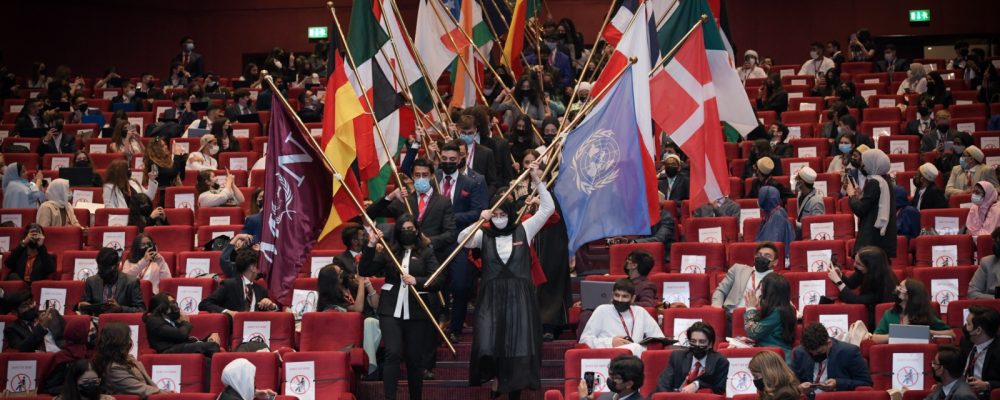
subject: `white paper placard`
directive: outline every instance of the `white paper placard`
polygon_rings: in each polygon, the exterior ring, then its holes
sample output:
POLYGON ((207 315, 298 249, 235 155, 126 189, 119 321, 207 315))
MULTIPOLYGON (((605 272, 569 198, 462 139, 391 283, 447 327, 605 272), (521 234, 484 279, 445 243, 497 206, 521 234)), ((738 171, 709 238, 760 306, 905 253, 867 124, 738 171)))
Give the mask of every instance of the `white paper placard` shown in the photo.
POLYGON ((70 157, 54 157, 51 161, 51 165, 50 170, 57 171, 61 168, 69 167, 70 163, 70 157))
POLYGON ((677 345, 682 346, 688 346, 688 339, 686 336, 686 332, 689 327, 695 323, 704 321, 700 318, 675 318, 673 328, 673 338, 678 341, 677 345))
POLYGON ((789 171, 785 172, 788 172, 790 177, 794 177, 798 174, 799 170, 805 167, 809 166, 809 162, 790 162, 789 165, 789 171))
POLYGON ((210 226, 221 225, 230 225, 231 220, 231 216, 213 216, 209 218, 209 224, 210 226))
POLYGON ((37 386, 37 360, 9 360, 7 364, 7 380, 5 390, 14 393, 26 392, 36 390, 37 386))
POLYGON ((727 377, 726 394, 726 398, 731 398, 737 395, 744 394, 753 394, 757 392, 753 383, 754 378, 750 372, 748 366, 750 359, 749 357, 737 357, 735 358, 729 358, 730 365, 727 377))
POLYGON ((141 137, 144 133, 144 118, 140 117, 128 117, 128 122, 130 125, 134 125, 138 127, 138 131, 141 137))
POLYGON ((905 172, 905 163, 903 162, 892 162, 891 164, 890 162, 890 167, 889 171, 890 173, 894 173, 905 172))
POLYGON ((791 85, 807 85, 807 80, 805 79, 792 79, 791 81, 791 85))
POLYGON ((877 94, 877 91, 875 90, 862 90, 860 93, 863 98, 867 98, 871 96, 873 96, 877 94))
POLYGON ((958 123, 956 126, 956 130, 960 132, 966 132, 971 133, 976 131, 976 128, 975 123, 971 122, 966 122, 964 123, 958 123))
POLYGON ((795 71, 792 69, 783 69, 779 71, 779 76, 782 77, 787 76, 794 75, 795 71))
POLYGON ((803 93, 799 92, 790 92, 788 93, 788 97, 789 99, 796 98, 800 98, 804 97, 803 93))
POLYGON ((2 214, 0 217, 0 222, 4 222, 11 221, 15 227, 22 227, 22 214, 2 214))
POLYGON ((817 148, 813 146, 808 147, 803 147, 798 149, 797 156, 801 158, 817 157, 817 148))
POLYGON ((124 226, 128 226, 128 214, 112 214, 108 216, 108 226, 113 227, 124 226))
POLYGON ((800 102, 799 105, 799 111, 815 111, 816 109, 816 104, 811 102, 800 102))
POLYGON ((118 95, 117 91, 106 91, 102 92, 102 99, 106 100, 110 100, 117 96, 118 95))
POLYGON ((704 243, 722 243, 722 227, 711 227, 709 228, 702 228, 698 230, 699 236, 699 242, 704 243))
POLYGON ((60 314, 64 314, 67 291, 65 288, 41 288, 38 304, 39 310, 43 311, 50 308, 57 310, 60 314))
POLYGON ((314 290, 293 289, 292 307, 289 308, 297 320, 301 320, 303 313, 316 311, 318 292, 314 290))
MULTIPOLYGON (((144 157, 142 156, 134 156, 133 160, 134 166, 134 168, 139 169, 143 169, 144 167, 144 157)), ((141 182, 141 179, 137 179, 137 180, 141 182)))
POLYGON ((186 277, 196 277, 210 272, 210 259, 206 258, 188 258, 185 265, 186 271, 186 277))
POLYGON ((974 103, 972 100, 956 100, 956 105, 970 105, 974 103))
POLYGON ((847 332, 849 328, 849 319, 847 314, 821 314, 818 318, 819 322, 825 326, 828 332, 831 337, 837 337, 842 334, 847 332))
POLYGON ((892 386, 893 389, 900 389, 904 388, 916 390, 922 390, 924 387, 924 381, 923 372, 925 367, 923 353, 893 353, 892 366, 892 375, 893 379, 892 386))
POLYGON ((165 106, 160 106, 156 107, 156 118, 158 119, 162 118, 162 114, 167 110, 168 110, 173 107, 165 106))
POLYGON ((98 144, 94 143, 96 144, 90 144, 90 153, 94 154, 95 153, 107 153, 108 145, 106 144, 98 144))
POLYGON ((96 260, 88 258, 78 258, 74 260, 74 269, 73 280, 84 281, 91 276, 97 274, 98 268, 96 260))
POLYGON ((263 342, 270 347, 271 327, 271 321, 244 321, 243 328, 243 342, 252 342, 250 341, 263 342))
POLYGON ((175 208, 187 208, 193 210, 195 209, 195 199, 193 193, 179 193, 174 195, 174 204, 175 208))
POLYGON ((285 374, 285 386, 284 393, 302 400, 313 400, 316 398, 315 371, 315 365, 314 361, 304 361, 300 362, 288 362, 284 364, 285 374))
POLYGON ((250 134, 250 130, 246 128, 243 128, 239 129, 233 129, 233 136, 237 138, 249 138, 250 134))
POLYGON ((593 391, 606 393, 609 392, 606 383, 608 376, 608 368, 610 361, 609 359, 598 359, 589 358, 585 359, 581 359, 581 374, 580 379, 583 380, 586 374, 589 372, 593 373, 594 377, 593 391))
POLYGON ((15 105, 11 105, 9 109, 9 112, 14 113, 18 113, 23 109, 24 105, 22 104, 13 104, 15 105))
POLYGON ((958 253, 957 245, 936 245, 932 247, 932 267, 945 267, 958 265, 957 261, 958 253))
POLYGON ((29 98, 33 99, 38 97, 37 96, 40 94, 40 90, 34 90, 29 92, 29 98))
POLYGON ((999 164, 1000 164, 1000 156, 987 156, 986 158, 986 162, 989 166, 993 167, 999 164))
POLYGON ((199 286, 177 286, 176 299, 181 312, 186 315, 195 315, 199 314, 199 305, 203 295, 203 288, 199 286))
POLYGON ((896 106, 896 100, 891 98, 889 99, 879 99, 878 102, 878 108, 891 108, 896 106))
POLYGON ((820 223, 814 223, 810 224, 810 235, 812 240, 834 240, 834 222, 822 222, 820 223))
POLYGON ((982 137, 981 140, 982 149, 992 149, 1000 147, 1000 137, 994 136, 992 137, 982 137))
POLYGON ((334 256, 313 256, 311 259, 310 277, 316 278, 323 267, 332 263, 334 256))
POLYGON ((705 255, 681 255, 680 273, 705 273, 707 263, 705 255))
POLYGON ((909 152, 909 142, 905 140, 890 140, 889 145, 890 154, 905 154, 909 152))
POLYGON ((187 142, 175 142, 174 145, 184 154, 190 153, 190 144, 187 142))
POLYGON ((229 160, 229 168, 232 170, 238 170, 245 171, 249 168, 247 168, 248 161, 246 157, 234 157, 229 160))
POLYGON ((801 127, 799 126, 788 126, 789 132, 787 136, 788 141, 789 140, 794 139, 799 139, 802 137, 801 132, 801 127))
POLYGON ((151 377, 156 386, 163 390, 169 390, 179 394, 180 391, 182 365, 153 365, 151 377))
POLYGON ((951 301, 959 299, 959 283, 957 278, 949 278, 945 279, 931 279, 931 288, 932 298, 940 304, 940 312, 943 314, 947 313, 948 305, 951 301))
POLYGON ((139 330, 139 326, 130 324, 129 326, 130 332, 131 341, 132 343, 129 352, 134 358, 138 358, 138 347, 139 339, 138 334, 139 330))
POLYGON ((865 84, 875 84, 880 83, 880 80, 877 78, 866 78, 868 79, 864 79, 863 82, 865 84))
POLYGON ((310 130, 310 134, 314 136, 319 135, 321 136, 323 132, 322 133, 322 128, 311 128, 310 130))
POLYGON ((678 282, 663 282, 663 299, 666 304, 679 303, 683 303, 686 307, 690 307, 690 299, 691 295, 690 290, 690 283, 686 281, 682 281, 678 282))
POLYGON ((827 182, 818 180, 814 183, 814 188, 819 196, 824 197, 827 195, 827 182))
MULTIPOLYGON (((874 138, 878 138, 882 136, 887 136, 891 134, 891 127, 884 126, 882 127, 874 127, 873 130, 873 136, 874 138)), ((877 141, 879 139, 875 139, 877 143, 877 141)))
POLYGON ((799 282, 799 291, 798 308, 802 309, 807 305, 819 304, 820 297, 826 295, 826 280, 804 280, 799 282))
POLYGON ((830 268, 831 264, 830 260, 831 260, 833 254, 831 249, 824 249, 822 250, 809 250, 806 255, 807 259, 807 270, 810 272, 825 272, 830 268))
POLYGON ((9 251, 10 251, 10 237, 8 236, 3 236, 5 237, 0 237, 0 253, 5 253, 9 251))
POLYGON ((750 208, 748 209, 741 209, 738 224, 741 236, 744 234, 744 224, 747 219, 756 218, 761 218, 761 213, 759 208, 750 208))
POLYGON ((93 192, 85 190, 72 190, 72 202, 74 206, 80 202, 84 202, 93 203, 93 192))
POLYGON ((121 231, 119 232, 104 232, 102 240, 102 247, 109 247, 116 250, 124 250, 126 243, 126 232, 121 231))
POLYGON ((27 142, 15 142, 14 145, 17 146, 24 147, 30 149, 32 149, 31 151, 35 151, 32 148, 31 143, 27 142))
POLYGON ((955 235, 959 233, 959 217, 942 217, 938 216, 940 217, 935 217, 935 229, 939 235, 955 235))

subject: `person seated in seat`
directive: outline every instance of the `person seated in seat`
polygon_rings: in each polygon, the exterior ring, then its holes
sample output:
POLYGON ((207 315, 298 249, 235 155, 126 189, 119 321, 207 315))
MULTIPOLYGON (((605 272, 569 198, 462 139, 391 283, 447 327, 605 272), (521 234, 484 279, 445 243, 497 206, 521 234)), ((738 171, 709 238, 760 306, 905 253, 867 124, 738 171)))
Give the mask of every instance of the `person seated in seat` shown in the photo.
POLYGON ((801 345, 793 350, 790 368, 794 371, 800 382, 800 388, 803 392, 811 395, 819 392, 836 391, 851 391, 860 386, 872 386, 872 381, 868 366, 858 347, 829 337, 827 329, 822 323, 814 322, 805 327, 802 333, 801 345))
POLYGON ((375 373, 377 366, 377 351, 382 339, 382 335, 378 318, 375 312, 380 300, 380 294, 374 287, 369 279, 345 268, 341 260, 335 258, 333 262, 320 270, 317 285, 318 291, 316 311, 361 312, 364 318, 363 339, 363 348, 368 357, 369 364, 367 374, 375 373))
POLYGON ((729 216, 738 218, 742 207, 728 196, 723 196, 708 203, 691 212, 693 217, 725 217, 729 216))
POLYGON ((223 313, 234 316, 236 312, 257 311, 278 311, 280 306, 267 296, 267 290, 254 282, 259 272, 258 264, 259 252, 250 247, 243 247, 236 251, 236 257, 234 265, 236 277, 223 280, 215 291, 199 304, 199 309, 206 312, 223 313))
POLYGON ((108 167, 105 174, 102 195, 103 201, 105 208, 128 208, 128 199, 137 194, 142 193, 149 197, 155 197, 158 190, 158 185, 155 179, 155 173, 150 172, 149 181, 149 188, 143 188, 142 184, 137 180, 132 178, 128 167, 128 163, 124 160, 114 160, 108 167))
POLYGON ((790 284, 784 276, 777 274, 769 274, 761 280, 759 300, 756 290, 747 292, 745 296, 746 309, 744 313, 744 325, 747 336, 755 341, 755 345, 761 347, 779 347, 783 349, 787 362, 791 357, 791 346, 795 337, 796 312, 792 306, 790 284))
POLYGON ((945 190, 945 194, 949 197, 956 194, 971 193, 974 189, 975 184, 982 181, 986 181, 994 186, 998 185, 997 177, 993 168, 985 163, 985 153, 975 145, 966 147, 959 160, 959 164, 952 168, 945 190))
POLYGON ((5 261, 5 265, 9 271, 4 280, 23 280, 29 285, 35 281, 48 279, 56 270, 55 257, 48 252, 44 242, 45 238, 43 229, 41 225, 32 223, 25 227, 23 238, 7 257, 5 261))
POLYGON ((937 187, 935 180, 939 173, 938 167, 931 163, 926 162, 918 168, 918 172, 912 179, 913 186, 917 189, 910 202, 919 211, 930 209, 948 208, 948 203, 945 197, 943 189, 937 187))
POLYGON ((215 353, 219 351, 222 344, 221 339, 218 333, 213 333, 203 340, 190 335, 193 328, 187 314, 182 312, 175 298, 167 293, 159 293, 151 298, 149 311, 143 317, 149 344, 158 353, 165 354, 198 353, 210 358, 215 353))
POLYGON ((253 242, 259 242, 260 240, 262 227, 262 212, 264 207, 265 195, 263 187, 257 187, 252 193, 250 197, 253 201, 250 206, 249 214, 244 220, 244 225, 241 232, 253 236, 253 242))
POLYGON ((1000 325, 1000 313, 995 309, 982 306, 974 305, 969 307, 967 316, 962 328, 964 333, 961 345, 967 357, 966 368, 964 376, 972 390, 979 395, 980 400, 989 399, 991 391, 1000 387, 1000 341, 996 341, 997 330, 1000 325))
POLYGON ((865 304, 869 318, 866 323, 870 330, 874 327, 875 315, 875 305, 895 301, 894 289, 898 284, 897 277, 890 267, 890 263, 885 253, 881 248, 873 246, 867 246, 860 249, 854 257, 854 272, 849 276, 845 275, 838 267, 830 268, 828 272, 829 278, 836 286, 839 292, 839 300, 848 304, 865 304))
POLYGON ((232 361, 223 369, 221 376, 221 380, 225 387, 223 391, 219 394, 218 400, 267 400, 272 399, 276 396, 276 392, 270 389, 257 389, 255 386, 255 376, 256 368, 254 364, 244 358, 240 358, 232 361))
POLYGON ((655 264, 654 258, 647 252, 638 250, 632 252, 627 256, 624 267, 624 270, 635 287, 635 296, 633 304, 642 307, 656 307, 663 304, 662 299, 656 296, 656 286, 653 282, 649 280, 648 276, 655 264))
POLYGON ((60 394, 53 399, 58 400, 115 400, 115 397, 105 394, 101 394, 101 378, 98 374, 92 360, 88 359, 80 359, 70 363, 66 370, 66 384, 63 385, 60 394))
POLYGON ((620 355, 612 359, 608 367, 608 375, 606 383, 610 393, 603 393, 598 397, 593 393, 588 395, 588 388, 585 380, 581 379, 578 386, 579 400, 643 400, 639 391, 644 380, 644 364, 638 356, 620 355))
POLYGON ((942 321, 931 308, 930 296, 925 286, 921 281, 911 278, 903 281, 895 289, 896 296, 893 307, 885 311, 871 338, 877 344, 884 344, 889 342, 889 326, 894 324, 911 325, 929 325, 931 336, 954 337, 954 333, 948 325, 942 321))
POLYGON ((233 132, 232 121, 224 117, 218 119, 213 125, 210 134, 216 137, 219 142, 219 154, 230 152, 237 152, 241 151, 239 142, 233 132))
POLYGON ((799 382, 795 375, 789 368, 784 359, 774 352, 770 351, 761 351, 752 357, 749 363, 748 368, 753 378, 753 383, 757 390, 757 396, 759 400, 798 400, 803 396, 799 386, 799 382))
POLYGON ((636 292, 635 285, 629 280, 624 278, 616 281, 613 287, 613 299, 612 304, 604 304, 597 307, 580 336, 579 342, 591 348, 626 348, 639 357, 646 347, 639 343, 648 337, 663 338, 663 334, 656 320, 643 308, 633 304, 636 292))
POLYGON ((61 351, 62 337, 66 322, 56 309, 50 307, 40 312, 38 304, 34 301, 30 289, 25 289, 16 292, 7 294, 0 303, 2 314, 14 313, 17 319, 7 324, 3 331, 3 336, 8 348, 21 352, 45 352, 56 353, 61 351))
MULTIPOLYGON (((979 399, 964 378, 962 372, 965 368, 965 361, 959 348, 953 345, 944 344, 938 346, 936 355, 931 363, 931 371, 934 378, 938 382, 924 400, 939 400, 943 399, 954 400, 974 400, 979 399)), ((902 400, 904 391, 898 391, 890 394, 890 400, 902 400)))
MULTIPOLYGON (((218 162, 215 158, 219 152, 220 149, 217 138, 211 134, 205 134, 200 139, 200 146, 198 150, 188 154, 185 168, 190 170, 209 171, 218 169, 218 162)), ((212 124, 220 124, 219 119, 212 124)))
POLYGON ((31 181, 28 180, 28 172, 21 163, 14 162, 5 167, 2 183, 3 189, 3 208, 7 209, 18 208, 32 208, 37 209, 40 204, 46 200, 42 182, 43 182, 43 175, 41 171, 37 171, 31 181))
POLYGON ((986 181, 980 181, 974 185, 971 198, 972 205, 969 210, 967 218, 966 233, 974 236, 987 235, 1000 225, 1000 202, 998 202, 998 197, 997 190, 994 185, 986 181))
POLYGON ((100 313, 132 313, 141 312, 145 310, 138 280, 123 273, 119 269, 120 254, 118 250, 104 246, 98 253, 96 260, 98 267, 98 273, 86 279, 82 300, 78 304, 78 309, 82 313, 96 315, 100 313), (85 307, 103 305, 99 311, 84 310, 85 307))
POLYGON ((65 179, 55 179, 49 185, 45 193, 48 200, 40 205, 36 215, 36 223, 44 227, 55 226, 53 227, 73 226, 83 228, 77 219, 71 201, 71 194, 69 186, 69 181, 65 179))
POLYGON ((122 323, 115 322, 107 324, 101 329, 96 342, 96 351, 94 362, 99 376, 103 377, 102 388, 106 393, 134 395, 144 399, 151 395, 163 393, 174 393, 168 390, 161 390, 152 380, 141 363, 128 352, 133 344, 128 326, 122 323))
POLYGON ((969 300, 991 300, 996 298, 997 287, 1000 286, 1000 226, 991 232, 992 245, 992 249, 983 249, 979 251, 979 265, 969 284, 968 293, 969 300))
POLYGON ((723 307, 729 317, 734 309, 745 306, 746 294, 757 290, 764 278, 772 272, 777 263, 778 252, 775 244, 771 242, 763 242, 757 245, 754 266, 736 263, 728 269, 726 275, 716 288, 712 297, 712 307, 723 307))
POLYGON ((243 203, 245 199, 241 190, 237 187, 234 176, 227 170, 224 184, 220 185, 215 180, 213 171, 203 170, 198 175, 195 188, 198 201, 200 208, 225 206, 234 207, 239 206, 243 203))
POLYGON ((672 351, 667 365, 659 377, 656 389, 653 393, 668 392, 697 393, 700 389, 708 389, 717 394, 725 394, 730 363, 724 355, 714 351, 716 334, 712 326, 700 321, 691 325, 686 332, 688 343, 687 349, 680 349, 672 351))
POLYGON ((165 226, 169 225, 163 206, 154 208, 153 203, 147 195, 143 193, 134 193, 129 202, 128 226, 137 226, 139 232, 143 232, 145 227, 152 226, 165 226))
POLYGON ((784 184, 777 181, 774 177, 779 173, 775 171, 780 164, 780 158, 776 161, 769 157, 762 157, 753 165, 754 173, 748 197, 753 198, 758 197, 760 189, 766 186, 771 186, 778 190, 781 199, 786 199, 795 196, 784 184))
POLYGON ((141 233, 134 238, 128 258, 123 263, 122 270, 125 274, 136 279, 147 280, 151 282, 153 295, 159 293, 159 284, 162 279, 172 277, 171 272, 164 258, 158 251, 156 245, 151 236, 141 233))

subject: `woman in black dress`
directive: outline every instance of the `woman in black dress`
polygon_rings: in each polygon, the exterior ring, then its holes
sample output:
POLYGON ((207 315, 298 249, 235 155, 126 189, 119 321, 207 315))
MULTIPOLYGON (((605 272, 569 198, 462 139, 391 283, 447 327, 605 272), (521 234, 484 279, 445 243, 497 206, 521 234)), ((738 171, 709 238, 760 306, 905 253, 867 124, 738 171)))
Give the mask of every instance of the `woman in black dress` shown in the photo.
MULTIPOLYGON (((480 217, 490 221, 490 226, 476 232, 466 244, 466 248, 480 248, 482 252, 482 273, 475 317, 470 377, 470 385, 478 385, 496 378, 494 394, 507 393, 509 399, 519 399, 522 389, 540 389, 541 340, 542 332, 537 299, 532 282, 529 244, 554 211, 554 201, 540 180, 541 174, 536 161, 530 165, 533 183, 539 186, 539 210, 521 224, 516 221, 517 210, 514 200, 507 197, 494 213, 484 210, 480 217)), ((462 231, 458 238, 463 238, 470 234, 474 225, 462 231)))

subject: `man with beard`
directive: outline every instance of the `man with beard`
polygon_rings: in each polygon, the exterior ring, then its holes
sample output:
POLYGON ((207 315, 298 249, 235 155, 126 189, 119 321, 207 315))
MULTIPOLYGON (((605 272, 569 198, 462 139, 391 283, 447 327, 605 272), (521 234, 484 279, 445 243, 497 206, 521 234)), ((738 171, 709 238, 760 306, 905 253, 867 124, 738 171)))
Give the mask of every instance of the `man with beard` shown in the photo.
POLYGON ((793 350, 791 368, 801 382, 800 389, 811 396, 818 392, 839 391, 850 391, 859 386, 872 386, 871 376, 866 362, 862 357, 860 350, 857 346, 830 338, 825 326, 815 321, 803 330, 801 345, 793 350))
POLYGON ((714 329, 711 325, 699 321, 693 324, 687 329, 688 347, 684 350, 676 350, 671 353, 667 366, 660 375, 655 392, 672 392, 695 393, 701 389, 708 389, 717 394, 725 394, 730 363, 724 355, 714 351, 716 335, 714 329))
POLYGON ((679 204, 680 202, 689 198, 689 178, 680 173, 681 165, 681 158, 675 154, 670 154, 665 158, 663 173, 659 178, 658 187, 659 191, 664 194, 665 199, 675 201, 679 204))
POLYGON ((96 316, 103 313, 130 313, 143 312, 145 309, 138 280, 123 273, 119 269, 120 256, 117 250, 105 246, 99 252, 96 258, 99 273, 86 279, 82 300, 78 304, 78 308, 81 312, 96 316))

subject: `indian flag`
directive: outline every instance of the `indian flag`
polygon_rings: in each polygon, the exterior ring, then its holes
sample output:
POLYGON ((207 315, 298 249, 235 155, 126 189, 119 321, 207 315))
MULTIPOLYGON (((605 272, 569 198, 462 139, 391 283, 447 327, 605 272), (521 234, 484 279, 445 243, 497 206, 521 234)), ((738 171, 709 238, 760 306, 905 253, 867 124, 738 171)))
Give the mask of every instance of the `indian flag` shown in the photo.
MULTIPOLYGON (((459 53, 452 70, 453 91, 450 105, 454 107, 465 108, 475 105, 478 98, 476 87, 481 86, 484 72, 484 66, 475 49, 469 46, 459 53)), ((450 10, 459 22, 460 29, 471 36, 475 46, 479 48, 479 53, 484 55, 489 54, 492 49, 492 35, 483 17, 483 13, 477 0, 461 0, 460 8, 450 10)))

